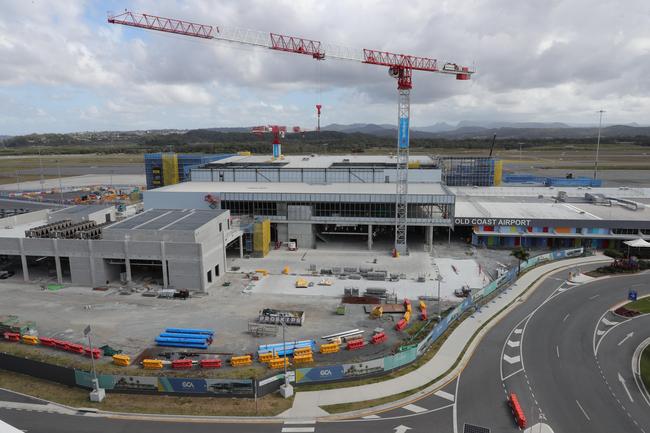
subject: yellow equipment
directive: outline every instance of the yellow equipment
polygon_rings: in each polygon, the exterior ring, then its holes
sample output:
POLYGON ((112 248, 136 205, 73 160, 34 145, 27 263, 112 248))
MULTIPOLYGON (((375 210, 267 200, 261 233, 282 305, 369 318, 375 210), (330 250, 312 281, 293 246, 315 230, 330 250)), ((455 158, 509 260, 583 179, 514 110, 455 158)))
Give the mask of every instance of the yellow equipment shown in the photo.
POLYGON ((130 356, 128 355, 120 354, 116 354, 112 356, 113 362, 114 365, 123 366, 129 366, 130 364, 130 356))
POLYGON ((162 360, 152 359, 145 359, 142 361, 144 369, 161 369, 163 368, 163 364, 162 360))
POLYGON ((243 356, 236 356, 231 358, 230 360, 231 366, 236 367, 243 366, 247 366, 252 364, 252 360, 250 355, 245 355, 243 356))
POLYGON ((340 351, 340 347, 338 343, 330 343, 326 344, 322 344, 320 347, 320 353, 324 354, 335 353, 339 352, 340 351))
POLYGON ((295 287, 298 288, 308 288, 309 284, 309 283, 306 279, 302 278, 298 278, 295 283, 295 287))

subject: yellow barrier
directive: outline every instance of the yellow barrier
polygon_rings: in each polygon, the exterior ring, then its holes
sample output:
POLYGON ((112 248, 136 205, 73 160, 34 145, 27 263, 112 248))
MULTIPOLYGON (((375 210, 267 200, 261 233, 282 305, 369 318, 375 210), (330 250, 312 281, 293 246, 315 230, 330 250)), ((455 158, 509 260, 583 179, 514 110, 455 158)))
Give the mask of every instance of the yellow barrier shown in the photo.
POLYGON ((116 354, 112 356, 113 362, 114 365, 123 366, 129 366, 130 364, 130 355, 116 354))
POLYGON ((264 276, 268 276, 269 272, 268 270, 264 269, 257 269, 256 268, 255 273, 259 273, 263 275, 264 276))
POLYGON ((276 358, 276 355, 272 352, 265 352, 267 353, 263 353, 258 356, 259 361, 263 363, 266 363, 270 361, 275 358, 276 358))
POLYGON ((39 344, 39 342, 38 337, 29 335, 23 335, 22 338, 22 342, 25 344, 31 345, 35 345, 39 344))
POLYGON ((287 266, 285 266, 282 271, 283 274, 288 275, 290 272, 290 268, 287 266))
POLYGON ((322 344, 320 347, 320 353, 324 354, 335 353, 339 352, 340 351, 340 347, 338 343, 330 343, 326 344, 322 344))
POLYGON ((403 316, 404 320, 408 323, 409 322, 411 317, 411 313, 410 311, 406 311, 403 316))
POLYGON ((294 357, 303 355, 312 354, 312 350, 311 347, 300 347, 302 348, 298 348, 294 349, 294 357))
POLYGON ((313 357, 312 353, 308 353, 308 354, 299 355, 294 357, 293 359, 294 363, 299 364, 309 363, 313 362, 313 357))
POLYGON ((251 151, 239 151, 238 154, 238 156, 251 156, 251 151))
POLYGON ((163 368, 163 364, 162 360, 152 359, 145 359, 142 361, 144 369, 161 369, 163 368))
POLYGON ((269 368, 276 369, 284 368, 285 363, 287 367, 290 366, 289 359, 285 357, 286 358, 279 358, 279 357, 271 360, 268 364, 269 368))
POLYGON ((420 310, 424 310, 426 309, 426 305, 424 301, 420 300, 419 302, 419 306, 420 310))
POLYGON ((236 356, 231 358, 230 360, 231 366, 235 367, 242 366, 247 366, 252 364, 252 360, 250 355, 245 355, 243 356, 236 356))
POLYGON ((410 303, 406 305, 406 312, 410 313, 412 311, 412 307, 410 303))

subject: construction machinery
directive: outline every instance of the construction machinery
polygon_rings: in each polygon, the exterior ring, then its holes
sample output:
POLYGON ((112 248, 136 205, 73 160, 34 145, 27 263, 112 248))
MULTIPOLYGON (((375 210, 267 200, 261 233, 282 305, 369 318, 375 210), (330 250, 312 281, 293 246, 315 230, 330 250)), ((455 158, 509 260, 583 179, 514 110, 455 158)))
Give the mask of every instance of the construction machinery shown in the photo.
MULTIPOLYGON (((396 184, 395 237, 393 256, 397 257, 408 253, 407 245, 408 177, 410 107, 410 92, 413 86, 412 81, 413 71, 421 71, 452 75, 458 80, 469 80, 474 72, 469 67, 447 62, 440 67, 436 59, 369 49, 356 49, 336 46, 305 38, 252 30, 208 25, 152 15, 135 13, 128 10, 118 15, 109 15, 108 23, 116 24, 209 40, 221 41, 259 47, 284 52, 306 55, 318 60, 337 59, 387 67, 390 76, 397 80, 398 96, 398 106, 396 184)), ((320 103, 316 108, 320 114, 320 103)))

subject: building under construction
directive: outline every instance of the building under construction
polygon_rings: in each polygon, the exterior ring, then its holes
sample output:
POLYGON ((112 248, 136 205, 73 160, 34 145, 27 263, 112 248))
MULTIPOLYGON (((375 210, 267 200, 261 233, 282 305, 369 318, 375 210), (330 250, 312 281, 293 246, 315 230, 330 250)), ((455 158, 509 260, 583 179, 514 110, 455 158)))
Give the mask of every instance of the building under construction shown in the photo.
MULTIPOLYGON (((453 237, 478 245, 509 248, 519 246, 558 248, 577 245, 598 248, 616 246, 620 241, 641 236, 650 238, 650 219, 646 205, 650 203, 650 190, 642 188, 520 187, 501 186, 501 162, 492 158, 440 158, 425 156, 412 156, 408 168, 407 223, 410 239, 430 249, 434 242, 447 242, 453 237)), ((270 242, 294 242, 300 248, 316 248, 319 243, 334 239, 366 239, 368 249, 380 238, 388 239, 395 233, 396 180, 395 156, 319 155, 287 156, 280 158, 257 155, 222 158, 191 170, 191 181, 149 191, 144 194, 145 209, 171 206, 181 209, 228 209, 235 218, 260 218, 270 220, 270 242)))

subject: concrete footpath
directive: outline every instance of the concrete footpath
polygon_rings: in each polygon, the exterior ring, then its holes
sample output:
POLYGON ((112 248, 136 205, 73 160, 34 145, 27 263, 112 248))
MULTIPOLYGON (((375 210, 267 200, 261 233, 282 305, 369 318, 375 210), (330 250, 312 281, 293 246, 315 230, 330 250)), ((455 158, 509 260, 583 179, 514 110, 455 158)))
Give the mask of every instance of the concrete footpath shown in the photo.
MULTIPOLYGON (((400 377, 371 384, 327 390, 302 392, 297 391, 292 407, 278 416, 284 418, 313 418, 330 415, 318 406, 366 401, 390 396, 415 389, 434 380, 437 381, 426 388, 404 399, 404 403, 430 393, 445 385, 460 373, 470 358, 473 351, 480 341, 483 334, 487 332, 496 321, 480 329, 485 323, 496 316, 504 307, 510 306, 498 316, 505 315, 527 297, 529 292, 521 296, 529 287, 534 286, 541 277, 560 269, 567 269, 567 280, 569 271, 591 263, 611 260, 607 257, 600 255, 558 261, 539 266, 528 271, 512 285, 479 311, 463 321, 450 335, 433 358, 419 368, 400 377), (467 351, 463 354, 464 348, 470 343, 467 351), (461 361, 454 366, 462 355, 461 361)), ((383 407, 374 407, 364 412, 379 410, 383 407)), ((384 406, 389 407, 396 406, 397 402, 392 402, 384 406)))

